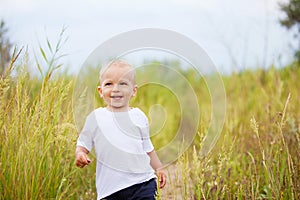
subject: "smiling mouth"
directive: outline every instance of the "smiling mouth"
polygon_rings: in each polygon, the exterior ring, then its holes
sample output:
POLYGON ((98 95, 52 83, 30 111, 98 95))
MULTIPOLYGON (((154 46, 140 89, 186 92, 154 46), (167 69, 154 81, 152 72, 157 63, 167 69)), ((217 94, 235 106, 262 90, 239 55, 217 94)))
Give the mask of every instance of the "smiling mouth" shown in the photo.
POLYGON ((122 99, 124 97, 122 96, 111 96, 111 99, 118 100, 122 99))

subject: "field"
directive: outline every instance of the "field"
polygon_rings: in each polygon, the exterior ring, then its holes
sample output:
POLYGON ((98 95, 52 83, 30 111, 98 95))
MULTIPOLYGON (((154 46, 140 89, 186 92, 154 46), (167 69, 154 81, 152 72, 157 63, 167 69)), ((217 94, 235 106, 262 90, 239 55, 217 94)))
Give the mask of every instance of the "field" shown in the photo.
MULTIPOLYGON (((295 63, 280 69, 272 66, 268 69, 246 70, 222 76, 226 95, 226 116, 221 135, 217 143, 207 156, 203 156, 201 152, 203 141, 209 125, 211 116, 211 106, 210 97, 204 79, 191 69, 187 70, 176 68, 190 83, 197 96, 201 116, 195 138, 189 148, 165 169, 168 174, 168 182, 166 188, 159 191, 158 199, 300 199, 300 65, 295 63)), ((49 65, 49 70, 44 72, 44 78, 38 78, 27 71, 28 64, 24 58, 22 62, 12 62, 11 67, 14 72, 9 72, 0 79, 0 117, 0 199, 96 199, 95 180, 95 162, 83 169, 76 168, 74 164, 74 154, 78 130, 74 121, 73 104, 73 94, 76 77, 62 72, 55 71, 55 66, 49 65)), ((165 146, 175 136, 180 120, 177 108, 179 100, 163 87, 149 85, 140 88, 138 95, 131 103, 148 113, 149 107, 158 104, 165 108, 167 118, 161 133, 153 136, 153 144, 158 149, 165 146)), ((95 92, 96 106, 104 105, 95 92)), ((156 72, 145 71, 137 76, 147 76, 156 72)))

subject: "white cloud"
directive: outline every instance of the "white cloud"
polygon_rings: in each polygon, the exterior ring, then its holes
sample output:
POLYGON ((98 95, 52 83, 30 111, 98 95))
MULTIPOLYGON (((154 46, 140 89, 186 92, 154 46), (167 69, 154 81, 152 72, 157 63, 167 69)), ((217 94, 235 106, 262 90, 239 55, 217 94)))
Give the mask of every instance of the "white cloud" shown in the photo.
POLYGON ((0 11, 6 14, 10 14, 15 13, 15 14, 20 13, 27 13, 33 11, 37 5, 38 6, 41 2, 42 3, 41 1, 31 0, 2 0, 1 4, 0 11))

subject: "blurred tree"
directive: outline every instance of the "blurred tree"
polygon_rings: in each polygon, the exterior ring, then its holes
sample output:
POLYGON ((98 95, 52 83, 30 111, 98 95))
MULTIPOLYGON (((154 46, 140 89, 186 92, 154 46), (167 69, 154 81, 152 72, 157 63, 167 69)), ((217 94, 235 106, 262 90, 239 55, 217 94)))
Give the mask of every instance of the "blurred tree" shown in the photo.
POLYGON ((298 39, 299 42, 296 51, 295 55, 299 63, 300 61, 300 0, 289 0, 288 2, 284 3, 279 3, 280 8, 284 13, 285 11, 286 16, 285 18, 280 20, 281 25, 289 29, 295 26, 297 30, 296 31, 295 38, 298 39))
POLYGON ((0 22, 0 75, 2 75, 5 73, 5 69, 8 65, 8 61, 9 62, 11 58, 10 53, 11 47, 12 49, 12 45, 10 42, 8 37, 7 36, 8 28, 7 30, 6 25, 4 21, 2 19, 0 22))

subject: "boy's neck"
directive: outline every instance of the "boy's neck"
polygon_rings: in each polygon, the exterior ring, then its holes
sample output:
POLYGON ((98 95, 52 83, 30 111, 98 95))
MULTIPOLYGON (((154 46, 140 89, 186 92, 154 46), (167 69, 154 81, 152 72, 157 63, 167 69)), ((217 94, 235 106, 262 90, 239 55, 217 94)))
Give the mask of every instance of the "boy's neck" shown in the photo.
POLYGON ((113 108, 106 106, 106 109, 111 112, 126 112, 132 109, 132 108, 128 106, 129 107, 123 108, 113 108))

